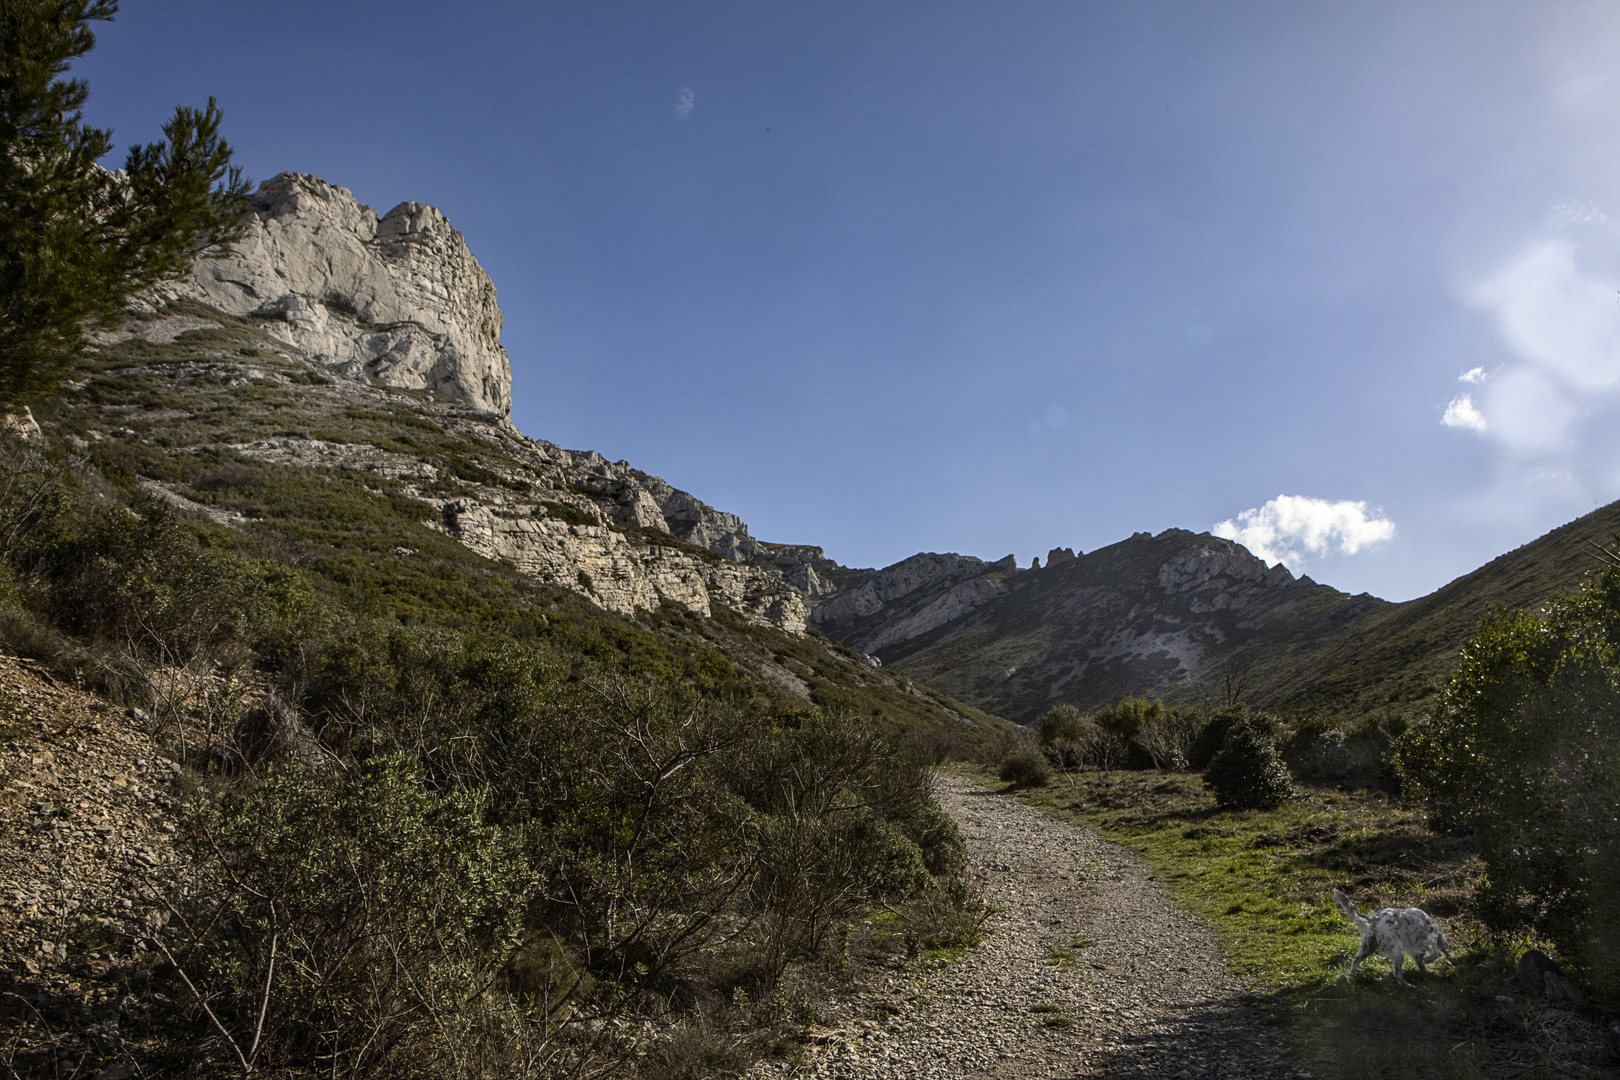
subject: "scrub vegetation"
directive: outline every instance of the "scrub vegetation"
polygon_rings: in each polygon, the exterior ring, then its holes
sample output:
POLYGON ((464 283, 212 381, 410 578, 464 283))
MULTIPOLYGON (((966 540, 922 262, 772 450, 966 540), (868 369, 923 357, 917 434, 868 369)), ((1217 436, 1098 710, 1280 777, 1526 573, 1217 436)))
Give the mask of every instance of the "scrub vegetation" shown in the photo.
POLYGON ((1608 1076, 1620 1063, 1611 1017, 1617 999, 1614 821, 1620 809, 1614 628, 1620 625, 1620 566, 1605 553, 1603 569, 1535 614, 1503 608, 1477 627, 1435 709, 1414 721, 1283 718, 1234 706, 1210 712, 1133 699, 1088 715, 1064 705, 1047 712, 1033 737, 1001 747, 1001 762, 1022 762, 1037 746, 1052 767, 1043 783, 1010 782, 1006 789, 1056 815, 1085 824, 1143 857, 1182 906, 1209 922, 1235 969, 1253 979, 1301 1065, 1319 1077, 1608 1076), (1352 984, 1343 980, 1360 939, 1329 898, 1340 887, 1362 908, 1419 906, 1444 923, 1453 951, 1407 992, 1386 981, 1387 963, 1374 958, 1352 984), (1548 979, 1534 950, 1550 952, 1560 973, 1548 979))
POLYGON ((139 1064, 148 1073, 274 1071, 282 1075, 713 1075, 767 1053, 793 1053, 828 998, 869 968, 975 943, 984 912, 963 878, 962 838, 931 796, 929 764, 982 738, 994 719, 870 667, 858 653, 812 633, 798 638, 717 606, 711 619, 674 605, 624 618, 475 554, 440 530, 423 488, 455 493, 514 479, 516 466, 498 447, 433 421, 458 407, 413 394, 336 387, 248 324, 208 311, 219 329, 190 332, 168 347, 131 339, 104 348, 73 373, 77 388, 36 408, 48 445, 8 442, 0 469, 0 649, 41 661, 53 674, 143 711, 194 795, 182 845, 191 863, 168 887, 175 932, 135 948, 131 964, 153 969, 148 1015, 173 1025, 139 1064), (231 447, 287 436, 371 445, 424 466, 414 488, 380 473, 266 463, 231 447), (794 672, 809 696, 788 692, 757 673, 765 661, 794 672), (151 495, 154 479, 184 493, 195 513, 151 495))

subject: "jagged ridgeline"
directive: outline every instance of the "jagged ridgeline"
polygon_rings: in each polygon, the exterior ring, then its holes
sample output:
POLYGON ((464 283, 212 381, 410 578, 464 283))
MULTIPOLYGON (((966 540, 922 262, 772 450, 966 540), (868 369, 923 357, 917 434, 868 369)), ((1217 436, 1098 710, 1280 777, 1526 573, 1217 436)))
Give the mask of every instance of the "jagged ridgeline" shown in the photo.
POLYGON ((878 667, 870 658, 806 628, 807 596, 814 595, 819 550, 756 541, 741 520, 626 464, 526 437, 509 424, 510 376, 494 289, 457 231, 435 209, 407 202, 380 218, 344 190, 313 177, 282 173, 253 195, 250 229, 229 258, 200 260, 191 279, 158 289, 119 326, 105 328, 64 394, 38 410, 44 427, 115 480, 222 532, 217 541, 312 571, 346 603, 401 621, 552 637, 571 648, 613 651, 716 680, 722 674, 795 699, 858 713, 883 729, 939 728, 978 742, 1000 727, 996 719, 878 667))
POLYGON ((1235 697, 1288 712, 1342 713, 1423 708, 1443 682, 1470 629, 1496 604, 1536 605, 1592 567, 1587 549, 1620 529, 1620 509, 1604 508, 1421 599, 1402 604, 1342 592, 1266 564, 1232 541, 1175 529, 1079 554, 1057 548, 1036 568, 956 554, 919 554, 883 569, 847 569, 813 546, 760 542, 741 520, 628 465, 524 436, 508 423, 511 380, 494 288, 459 234, 436 209, 406 202, 380 218, 343 189, 309 176, 282 174, 260 186, 246 235, 229 258, 201 260, 190 279, 159 289, 119 327, 106 329, 71 391, 42 411, 64 440, 150 494, 238 533, 289 546, 301 563, 400 618, 465 625, 504 619, 560 635, 557 624, 637 627, 665 642, 691 639, 773 691, 847 707, 900 727, 941 726, 976 738, 997 728, 991 714, 1027 724, 1058 702, 1091 709, 1135 694, 1208 704, 1235 697))
POLYGON ((957 556, 920 555, 882 571, 846 571, 851 587, 814 609, 811 618, 821 629, 899 671, 1003 717, 1028 724, 1059 702, 1089 710, 1136 695, 1207 706, 1235 699, 1291 715, 1415 715, 1432 704, 1479 621, 1501 605, 1532 609, 1601 566, 1593 554, 1620 533, 1619 503, 1594 511, 1418 599, 1394 604, 1366 594, 1350 595, 1265 563, 1232 541, 1177 529, 1135 536, 1085 554, 1054 549, 1044 567, 1017 569, 1010 557, 994 564, 957 556))

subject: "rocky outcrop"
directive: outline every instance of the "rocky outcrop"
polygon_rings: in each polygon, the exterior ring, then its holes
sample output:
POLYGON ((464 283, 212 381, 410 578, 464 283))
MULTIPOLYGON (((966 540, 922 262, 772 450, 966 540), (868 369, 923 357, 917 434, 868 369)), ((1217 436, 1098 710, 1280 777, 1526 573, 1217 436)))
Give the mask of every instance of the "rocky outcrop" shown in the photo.
POLYGON ((755 622, 772 624, 797 635, 804 633, 806 608, 802 596, 778 574, 757 567, 741 566, 717 557, 707 559, 662 545, 640 542, 606 525, 571 524, 550 515, 543 507, 495 509, 467 499, 438 501, 445 530, 481 555, 504 562, 537 579, 582 593, 606 609, 628 615, 639 609, 656 610, 664 600, 674 602, 704 616, 712 615, 711 603, 722 603, 755 622))
POLYGON ((1016 566, 1012 555, 994 563, 958 554, 921 553, 880 570, 823 570, 817 575, 815 561, 806 563, 806 575, 828 583, 820 593, 812 595, 811 625, 867 653, 923 635, 959 617, 1003 591, 1016 566))
POLYGON ((235 315, 263 318, 263 328, 341 376, 405 388, 434 390, 456 400, 505 415, 510 412, 510 366, 499 339, 502 322, 495 289, 459 234, 439 211, 415 202, 401 203, 381 218, 346 190, 309 175, 282 173, 264 182, 252 197, 246 234, 228 257, 199 259, 189 280, 156 290, 153 301, 192 298, 235 315))
MULTIPOLYGON (((440 403, 417 403, 415 408, 468 443, 490 451, 483 470, 500 483, 461 484, 469 493, 454 498, 434 493, 457 479, 427 461, 367 444, 285 436, 228 445, 222 448, 249 459, 283 466, 342 469, 405 483, 405 491, 437 509, 440 529, 485 557, 502 561, 537 579, 576 592, 607 609, 627 615, 672 601, 707 617, 721 603, 752 621, 800 634, 806 630, 806 596, 769 560, 739 561, 744 553, 757 550, 795 550, 755 542, 737 517, 716 510, 659 479, 632 471, 625 462, 610 463, 594 452, 567 450, 523 435, 488 415, 440 403), (674 536, 675 529, 713 542, 714 551, 674 536), (681 514, 673 522, 663 517, 653 492, 681 514)), ((340 385, 307 392, 343 396, 380 396, 380 391, 340 385)), ((169 502, 186 501, 174 491, 152 491, 169 502)))

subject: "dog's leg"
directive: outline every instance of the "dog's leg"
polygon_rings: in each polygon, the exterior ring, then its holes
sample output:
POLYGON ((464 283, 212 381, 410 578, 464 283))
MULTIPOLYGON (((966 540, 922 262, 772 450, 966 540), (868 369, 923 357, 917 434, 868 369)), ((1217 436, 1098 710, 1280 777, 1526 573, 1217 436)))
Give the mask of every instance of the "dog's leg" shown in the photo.
POLYGON ((1413 960, 1420 974, 1427 974, 1424 957, 1420 954, 1413 956, 1413 960))
POLYGON ((1396 981, 1401 985, 1410 988, 1411 984, 1404 978, 1403 971, 1403 966, 1405 959, 1405 952, 1397 952, 1393 958, 1393 974, 1396 981))
POLYGON ((1373 939, 1365 936, 1362 941, 1358 952, 1354 958, 1351 967, 1344 977, 1347 980, 1353 980, 1361 962, 1373 952, 1373 939))

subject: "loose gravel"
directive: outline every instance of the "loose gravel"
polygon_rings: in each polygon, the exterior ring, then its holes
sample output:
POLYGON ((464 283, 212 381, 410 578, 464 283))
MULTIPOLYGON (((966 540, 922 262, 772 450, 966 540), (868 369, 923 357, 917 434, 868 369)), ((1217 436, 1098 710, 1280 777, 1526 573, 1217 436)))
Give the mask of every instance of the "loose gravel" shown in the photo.
POLYGON ((984 897, 998 912, 987 925, 983 944, 954 962, 940 963, 919 976, 894 978, 862 991, 861 1015, 795 1063, 773 1062, 761 1074, 861 1078, 994 1077, 1004 1080, 1132 1076, 1251 1080, 1306 1076, 1283 1063, 1243 981, 1227 971, 1210 930, 1180 910, 1140 860, 1082 827, 1062 822, 959 776, 940 775, 936 794, 961 827, 984 897))

